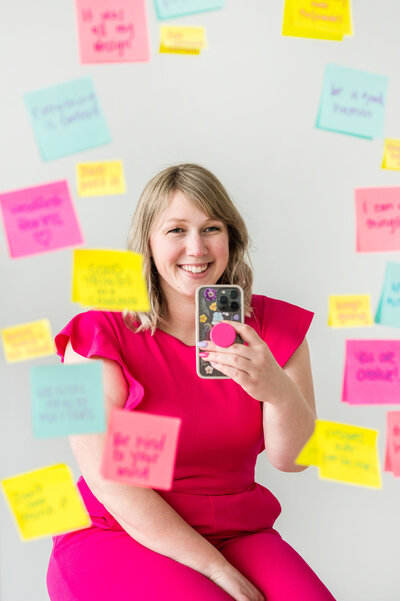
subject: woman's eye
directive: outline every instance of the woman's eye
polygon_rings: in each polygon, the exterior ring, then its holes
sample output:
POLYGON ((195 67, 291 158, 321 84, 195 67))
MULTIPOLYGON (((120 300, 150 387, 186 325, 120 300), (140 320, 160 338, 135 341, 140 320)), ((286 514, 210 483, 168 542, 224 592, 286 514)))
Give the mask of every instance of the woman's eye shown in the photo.
POLYGON ((177 227, 177 228, 172 229, 167 233, 180 233, 184 230, 182 228, 177 227))
POLYGON ((220 231, 221 228, 217 226, 211 226, 205 229, 208 230, 220 231))

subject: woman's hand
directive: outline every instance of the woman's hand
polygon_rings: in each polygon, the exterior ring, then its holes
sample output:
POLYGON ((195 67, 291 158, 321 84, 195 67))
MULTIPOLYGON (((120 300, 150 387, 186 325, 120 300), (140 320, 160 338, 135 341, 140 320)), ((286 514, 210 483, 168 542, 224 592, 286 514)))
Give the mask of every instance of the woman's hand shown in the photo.
POLYGON ((236 569, 230 564, 228 563, 223 567, 214 572, 209 578, 211 580, 231 596, 236 601, 265 601, 265 599, 261 592, 236 569))
POLYGON ((279 390, 279 385, 282 379, 282 371, 265 342, 259 336, 251 326, 244 324, 225 320, 224 323, 229 323, 247 344, 236 343, 226 348, 216 346, 212 341, 208 342, 207 347, 200 349, 209 355, 207 356, 200 355, 205 361, 209 361, 213 367, 239 384, 250 396, 259 401, 264 402, 271 399, 274 390, 279 390))

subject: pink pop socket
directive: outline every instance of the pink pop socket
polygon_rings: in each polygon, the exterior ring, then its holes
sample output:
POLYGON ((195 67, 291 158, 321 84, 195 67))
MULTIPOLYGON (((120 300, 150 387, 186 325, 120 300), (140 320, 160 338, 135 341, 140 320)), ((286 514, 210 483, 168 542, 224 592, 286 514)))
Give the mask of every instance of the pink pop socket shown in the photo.
POLYGON ((227 347, 231 345, 234 341, 236 337, 236 332, 234 328, 230 324, 222 323, 218 323, 211 329, 210 336, 211 340, 218 346, 223 347, 227 347))

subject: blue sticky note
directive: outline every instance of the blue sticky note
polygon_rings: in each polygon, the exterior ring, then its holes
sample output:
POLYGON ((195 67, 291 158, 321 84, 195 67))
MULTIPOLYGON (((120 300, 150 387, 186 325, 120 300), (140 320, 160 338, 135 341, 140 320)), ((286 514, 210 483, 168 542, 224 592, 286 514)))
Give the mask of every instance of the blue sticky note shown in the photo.
POLYGON ((213 10, 222 8, 225 0, 154 0, 156 10, 158 19, 167 19, 200 12, 213 10))
POLYGON ((30 377, 33 427, 34 435, 39 438, 61 436, 76 434, 104 432, 106 428, 102 379, 102 367, 100 362, 88 362, 83 364, 36 366, 31 368, 30 377))
POLYGON ((336 65, 328 64, 326 68, 324 81, 319 110, 315 127, 332 131, 361 137, 369 139, 376 138, 383 138, 384 116, 386 100, 388 77, 336 65))
POLYGON ((43 160, 45 161, 69 155, 77 152, 109 143, 111 139, 104 117, 100 108, 91 78, 87 77, 79 79, 33 92, 25 95, 24 99, 29 112, 36 140, 43 160))
POLYGON ((396 263, 388 262, 387 265, 384 284, 374 322, 395 327, 400 327, 400 263, 396 263))

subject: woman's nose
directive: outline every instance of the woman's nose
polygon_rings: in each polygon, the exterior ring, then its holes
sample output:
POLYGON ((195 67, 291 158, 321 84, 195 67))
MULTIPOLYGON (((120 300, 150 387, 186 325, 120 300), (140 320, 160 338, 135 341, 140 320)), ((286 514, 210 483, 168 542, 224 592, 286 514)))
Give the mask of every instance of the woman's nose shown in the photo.
POLYGON ((201 235, 197 234, 193 234, 188 237, 186 251, 188 255, 193 256, 197 256, 201 257, 207 253, 207 248, 204 240, 201 235))

